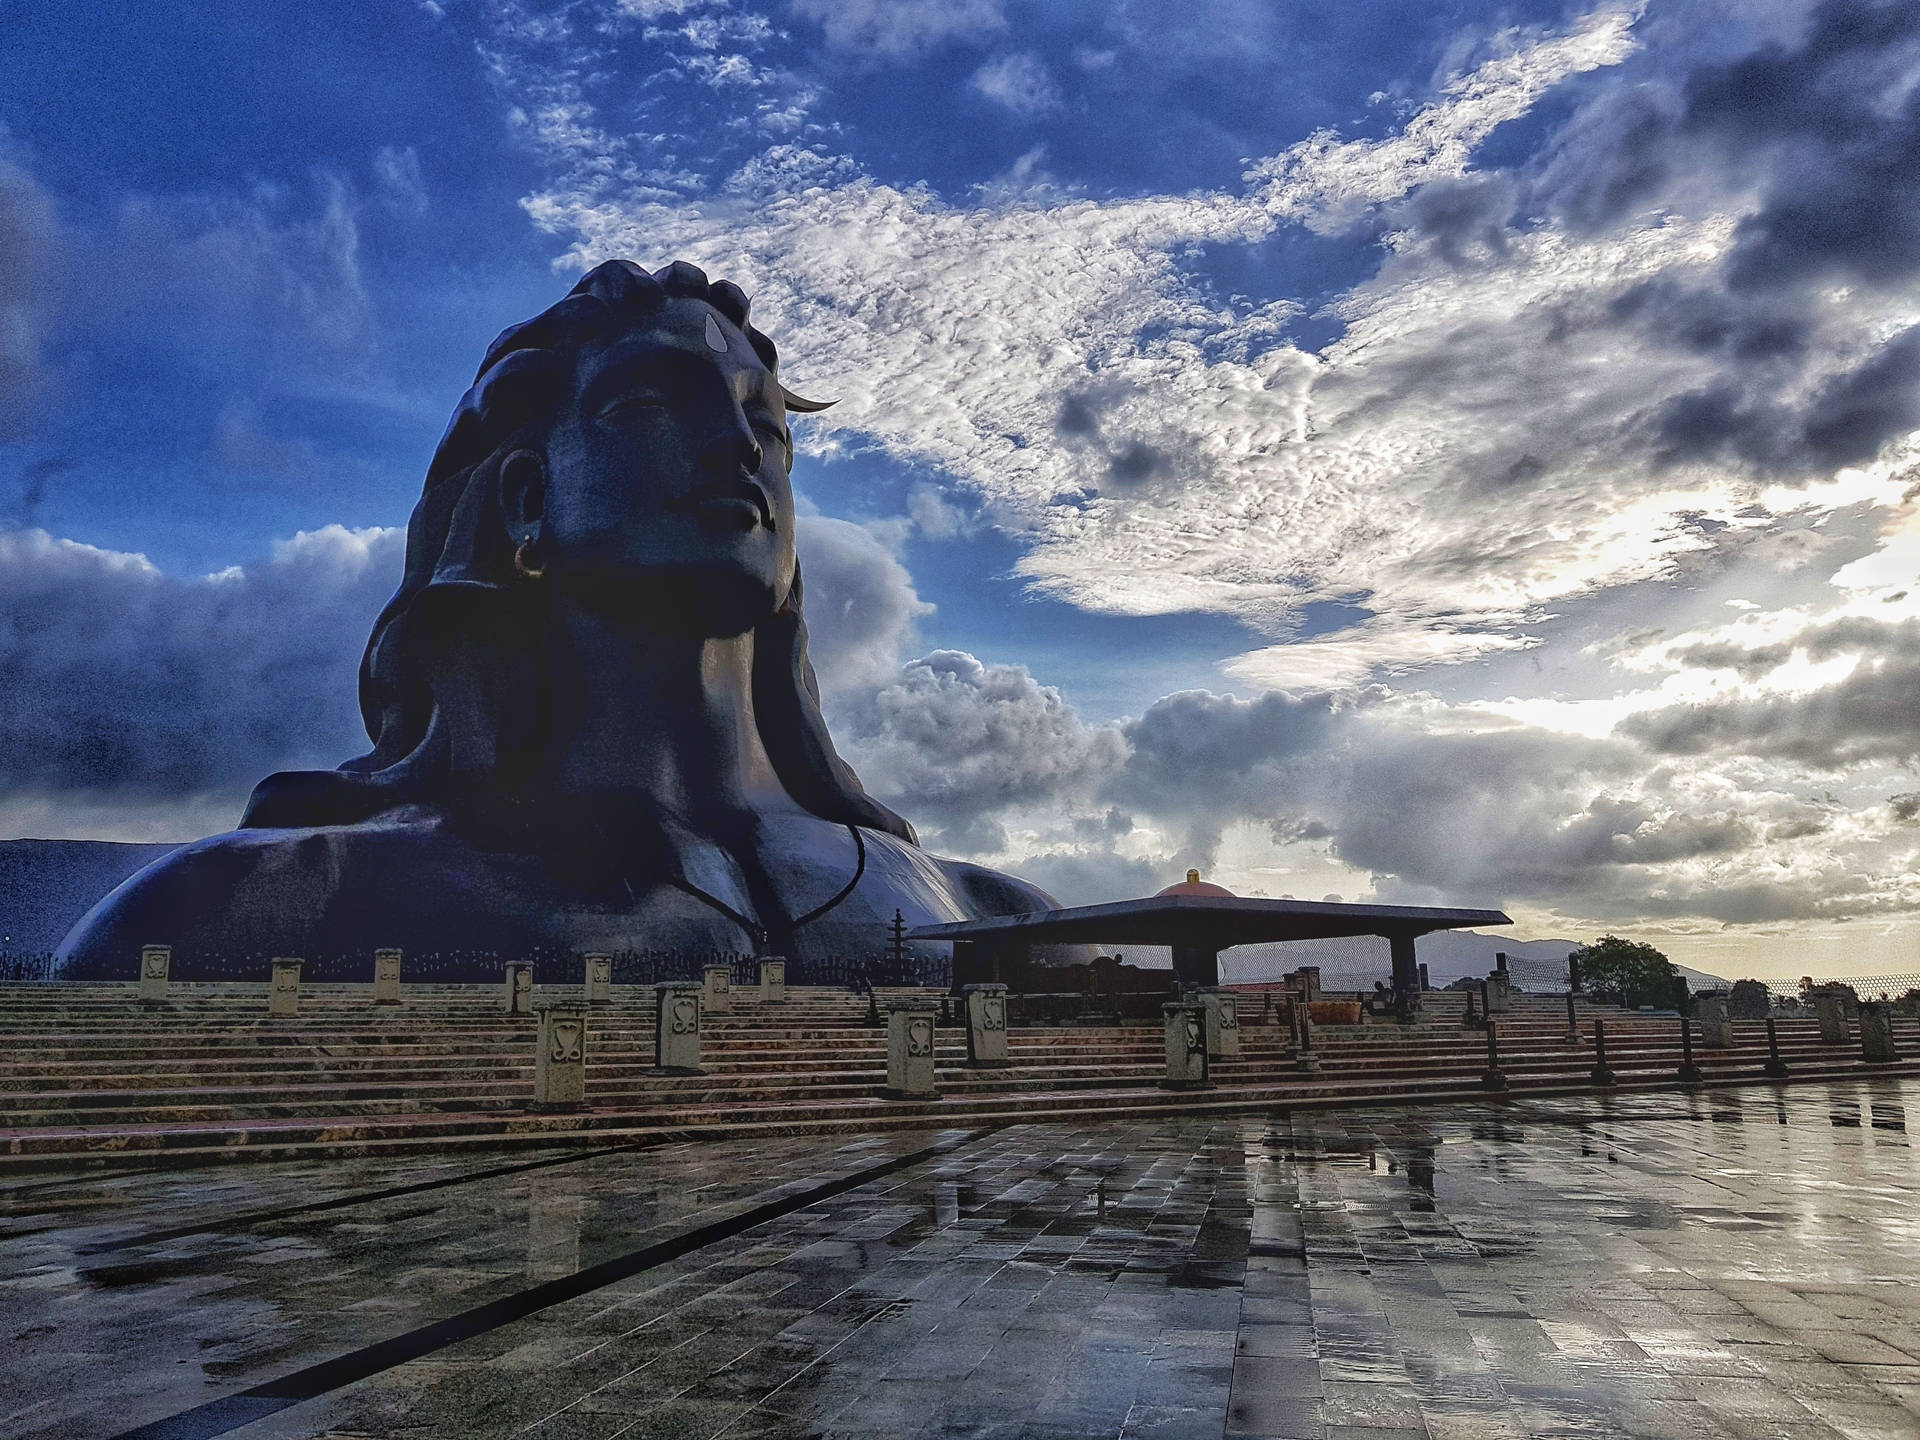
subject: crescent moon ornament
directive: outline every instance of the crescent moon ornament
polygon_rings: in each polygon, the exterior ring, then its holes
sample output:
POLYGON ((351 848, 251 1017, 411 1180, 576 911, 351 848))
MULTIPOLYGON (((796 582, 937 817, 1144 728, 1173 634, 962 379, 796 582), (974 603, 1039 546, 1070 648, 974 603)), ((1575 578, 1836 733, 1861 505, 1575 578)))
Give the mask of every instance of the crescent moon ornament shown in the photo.
POLYGON ((803 414, 820 412, 832 407, 837 401, 819 401, 811 400, 797 394, 783 384, 781 388, 785 408, 789 411, 803 414))

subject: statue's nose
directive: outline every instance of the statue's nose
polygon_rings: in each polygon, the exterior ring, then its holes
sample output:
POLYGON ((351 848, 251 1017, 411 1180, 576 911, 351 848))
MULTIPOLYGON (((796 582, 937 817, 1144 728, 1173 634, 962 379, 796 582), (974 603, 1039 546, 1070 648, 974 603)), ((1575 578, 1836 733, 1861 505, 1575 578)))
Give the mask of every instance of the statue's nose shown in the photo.
POLYGON ((744 414, 737 413, 716 426, 701 455, 702 468, 715 473, 757 473, 763 462, 763 450, 744 414))

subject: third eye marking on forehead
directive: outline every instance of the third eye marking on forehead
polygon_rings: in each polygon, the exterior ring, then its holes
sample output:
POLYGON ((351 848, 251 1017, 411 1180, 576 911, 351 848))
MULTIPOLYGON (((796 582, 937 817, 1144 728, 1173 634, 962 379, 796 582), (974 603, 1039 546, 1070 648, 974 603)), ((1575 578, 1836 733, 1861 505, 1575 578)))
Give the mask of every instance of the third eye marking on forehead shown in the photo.
POLYGON ((726 353, 729 348, 728 342, 719 327, 713 314, 707 314, 705 321, 705 341, 709 348, 720 353, 726 353))

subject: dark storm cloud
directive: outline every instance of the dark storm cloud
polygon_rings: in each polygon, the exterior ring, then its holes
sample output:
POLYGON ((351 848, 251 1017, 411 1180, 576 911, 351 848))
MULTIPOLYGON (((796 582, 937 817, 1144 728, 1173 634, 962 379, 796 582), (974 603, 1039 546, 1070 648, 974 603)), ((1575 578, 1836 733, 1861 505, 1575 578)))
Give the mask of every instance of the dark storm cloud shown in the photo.
POLYGON ((1833 379, 1815 396, 1803 426, 1803 439, 1814 459, 1831 468, 1872 459, 1886 441, 1920 426, 1920 326, 1913 326, 1890 339, 1858 367, 1833 379))
POLYGON ((1643 411, 1637 420, 1658 459, 1671 463, 1722 458, 1774 473, 1861 463, 1920 422, 1920 337, 1897 335, 1839 375, 1809 376, 1809 365, 1833 349, 1816 345, 1816 326, 1829 308, 1813 287, 1834 282, 1895 290, 1920 270, 1920 85, 1920 8, 1905 0, 1825 0, 1792 42, 1771 42, 1733 60, 1698 66, 1679 82, 1610 83, 1564 128, 1537 182, 1536 199, 1568 226, 1589 233, 1633 222, 1660 208, 1687 216, 1752 195, 1727 255, 1708 281, 1653 278, 1626 291, 1609 306, 1604 320, 1633 328, 1651 345, 1682 349, 1717 362, 1718 375, 1643 411))
POLYGON ((1518 204, 1517 187, 1509 177, 1496 173, 1433 181, 1420 187, 1390 213, 1389 225, 1401 227, 1445 264, 1455 268, 1491 264, 1505 255, 1508 247, 1507 226, 1518 204))
POLYGON ((1699 66, 1675 88, 1656 82, 1609 87, 1564 130, 1542 183, 1553 209, 1570 225, 1589 230, 1608 228, 1672 196, 1699 165, 1712 165, 1744 186, 1760 179, 1760 204, 1740 222, 1726 277, 1738 289, 1774 290, 1824 275, 1894 285, 1920 264, 1920 92, 1908 83, 1920 51, 1920 9, 1906 0, 1828 0, 1813 10, 1804 33, 1794 44, 1770 43, 1730 62, 1699 66))
POLYGON ((1907 0, 1828 0, 1815 10, 1799 46, 1768 45, 1730 64, 1698 70, 1686 83, 1683 131, 1711 136, 1736 156, 1775 146, 1781 151, 1759 210, 1740 222, 1728 277, 1739 288, 1767 288, 1829 274, 1880 285, 1898 283, 1920 263, 1920 90, 1909 83, 1920 43, 1920 9, 1907 0))
MULTIPOLYGON (((1618 729, 1662 754, 1689 755, 1729 752, 1786 760, 1826 771, 1869 761, 1908 763, 1920 758, 1920 621, 1884 622, 1849 618, 1810 631, 1792 646, 1815 663, 1851 653, 1860 659, 1851 673, 1841 681, 1804 693, 1747 695, 1664 708, 1628 717, 1618 729)), ((1754 666, 1781 655, 1782 647, 1770 647, 1749 659, 1754 666)))
POLYGON ((334 527, 296 538, 271 562, 238 575, 186 581, 165 577, 141 560, 53 539, 38 531, 0 532, 0 735, 0 790, 43 795, 69 792, 153 797, 230 791, 238 797, 270 770, 296 765, 333 765, 366 747, 354 690, 359 655, 375 615, 399 579, 402 542, 397 532, 350 533, 334 527))

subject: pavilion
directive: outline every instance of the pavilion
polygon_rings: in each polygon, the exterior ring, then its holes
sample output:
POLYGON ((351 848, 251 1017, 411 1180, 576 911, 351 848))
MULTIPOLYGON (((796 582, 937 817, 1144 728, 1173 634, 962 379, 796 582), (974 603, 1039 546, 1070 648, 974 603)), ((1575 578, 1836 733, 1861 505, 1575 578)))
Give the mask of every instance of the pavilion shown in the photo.
POLYGON ((1243 898, 1203 880, 1191 869, 1186 880, 1147 898, 954 923, 923 926, 908 932, 908 940, 952 943, 954 984, 1012 979, 1024 975, 1034 946, 1120 943, 1171 947, 1175 975, 1183 987, 1219 984, 1219 952, 1235 945, 1376 935, 1389 941, 1393 992, 1403 1014, 1412 1008, 1421 989, 1414 940, 1432 931, 1513 923, 1502 911, 1243 898))

